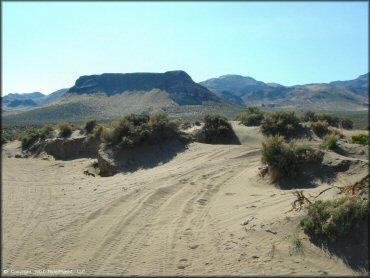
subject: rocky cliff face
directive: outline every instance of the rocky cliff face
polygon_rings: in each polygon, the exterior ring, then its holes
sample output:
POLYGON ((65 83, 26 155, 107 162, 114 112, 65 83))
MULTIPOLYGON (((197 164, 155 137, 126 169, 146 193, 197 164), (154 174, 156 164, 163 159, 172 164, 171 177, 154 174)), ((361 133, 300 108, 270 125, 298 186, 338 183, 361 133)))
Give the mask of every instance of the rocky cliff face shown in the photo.
POLYGON ((194 105, 201 104, 208 101, 220 101, 220 99, 206 88, 194 82, 186 72, 182 71, 171 71, 163 73, 128 73, 124 74, 112 73, 105 73, 101 75, 80 76, 73 87, 69 89, 68 94, 85 94, 104 93, 110 96, 130 91, 150 91, 154 89, 159 89, 168 93, 169 93, 170 98, 180 105, 194 105))

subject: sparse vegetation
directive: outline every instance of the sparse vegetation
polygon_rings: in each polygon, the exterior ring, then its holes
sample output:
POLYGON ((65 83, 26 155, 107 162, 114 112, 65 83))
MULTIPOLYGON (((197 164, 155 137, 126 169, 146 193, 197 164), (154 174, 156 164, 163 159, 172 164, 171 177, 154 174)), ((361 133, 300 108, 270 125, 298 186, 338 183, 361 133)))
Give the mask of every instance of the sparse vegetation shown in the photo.
POLYGON ((247 126, 259 126, 264 118, 264 115, 258 107, 248 107, 245 112, 242 113, 238 115, 237 119, 243 124, 247 126))
POLYGON ((276 111, 269 114, 262 120, 260 129, 262 133, 266 136, 271 136, 280 135, 289 137, 297 134, 300 128, 300 123, 298 118, 293 111, 276 111))
POLYGON ((337 142, 338 139, 336 135, 332 134, 328 134, 324 139, 323 143, 321 145, 322 148, 327 149, 333 150, 338 147, 337 142))
POLYGON ((340 127, 346 129, 351 129, 354 127, 354 123, 351 119, 347 118, 340 118, 334 115, 329 114, 325 113, 319 113, 311 111, 304 111, 300 119, 304 122, 311 122, 311 127, 316 125, 313 124, 319 122, 328 124, 327 125, 327 126, 340 127))
POLYGON ((66 122, 61 122, 63 123, 60 123, 58 127, 59 131, 59 137, 69 137, 72 133, 72 127, 70 123, 66 122))
POLYGON ((166 140, 175 137, 179 137, 178 124, 169 120, 167 114, 163 113, 156 113, 151 115, 143 114, 132 114, 123 117, 112 123, 111 127, 102 129, 102 137, 105 142, 109 144, 119 144, 122 148, 137 146, 146 143, 153 143, 166 140))
POLYGON ((357 135, 353 135, 351 138, 351 143, 353 143, 365 145, 370 145, 370 139, 368 134, 359 134, 357 135))
POLYGON ((27 149, 32 145, 39 140, 43 140, 47 138, 51 138, 53 135, 54 129, 52 125, 45 125, 43 128, 39 129, 35 128, 27 131, 20 135, 18 139, 21 141, 21 146, 22 150, 26 150, 27 149))
POLYGON ((205 143, 219 143, 223 141, 231 136, 233 132, 232 128, 226 117, 218 114, 208 115, 204 118, 204 125, 200 131, 196 135, 197 141, 205 143))
POLYGON ((359 224, 361 220, 365 220, 368 216, 370 207, 369 204, 369 200, 365 200, 352 196, 353 197, 348 196, 335 200, 323 201, 319 200, 311 204, 308 209, 308 214, 301 222, 304 232, 313 237, 319 237, 335 241, 351 234, 354 228, 359 224))

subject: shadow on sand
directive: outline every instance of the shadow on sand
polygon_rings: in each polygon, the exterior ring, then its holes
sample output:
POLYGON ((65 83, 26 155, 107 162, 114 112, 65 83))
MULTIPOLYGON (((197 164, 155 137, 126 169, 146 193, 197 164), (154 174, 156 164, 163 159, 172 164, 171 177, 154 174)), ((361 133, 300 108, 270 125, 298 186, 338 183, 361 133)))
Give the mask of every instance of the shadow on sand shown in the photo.
POLYGON ((342 259, 345 264, 355 271, 368 275, 369 273, 369 241, 368 237, 369 233, 369 224, 368 219, 355 228, 350 238, 345 239, 334 242, 326 240, 318 239, 309 239, 313 244, 319 247, 328 251, 332 255, 334 255, 342 259))
POLYGON ((283 190, 300 189, 305 189, 317 187, 321 183, 325 183, 329 184, 335 182, 338 172, 343 172, 347 171, 350 167, 350 163, 343 163, 343 164, 336 166, 308 164, 304 165, 299 165, 300 170, 298 176, 293 179, 282 179, 275 183, 278 188, 283 190))
POLYGON ((115 160, 118 165, 118 170, 121 172, 134 172, 140 169, 147 169, 155 167, 163 164, 168 162, 181 153, 188 149, 188 142, 179 140, 174 140, 172 141, 167 141, 160 144, 152 145, 146 145, 133 149, 128 149, 120 150, 115 156, 115 160))

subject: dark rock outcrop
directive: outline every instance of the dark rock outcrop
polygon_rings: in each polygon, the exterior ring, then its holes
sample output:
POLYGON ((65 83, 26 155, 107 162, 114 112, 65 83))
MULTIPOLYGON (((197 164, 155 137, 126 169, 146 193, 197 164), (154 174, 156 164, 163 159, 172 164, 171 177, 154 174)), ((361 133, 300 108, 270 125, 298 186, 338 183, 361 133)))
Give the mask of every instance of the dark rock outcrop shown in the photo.
POLYGON ((82 76, 78 79, 73 87, 69 89, 68 93, 83 94, 105 93, 110 96, 115 94, 119 94, 128 91, 150 91, 154 89, 159 89, 167 92, 172 100, 181 105, 196 105, 208 101, 214 101, 219 102, 220 100, 217 96, 206 88, 194 82, 186 72, 182 71, 169 71, 164 73, 128 73, 124 74, 116 73, 106 73, 99 75, 82 76))

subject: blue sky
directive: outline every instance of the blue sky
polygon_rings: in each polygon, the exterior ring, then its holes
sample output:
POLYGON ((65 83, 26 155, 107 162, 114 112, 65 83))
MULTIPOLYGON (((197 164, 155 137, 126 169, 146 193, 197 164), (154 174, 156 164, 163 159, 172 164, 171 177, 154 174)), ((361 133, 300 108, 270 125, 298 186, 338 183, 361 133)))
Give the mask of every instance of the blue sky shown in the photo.
POLYGON ((225 2, 140 2, 79 2, 75 3, 61 2, 14 2, 2 2, 2 77, 3 93, 40 91, 47 94, 61 88, 71 87, 79 76, 109 72, 164 72, 170 70, 184 70, 197 82, 227 74, 238 74, 251 77, 266 82, 276 82, 286 85, 290 85, 353 79, 368 71, 368 2, 356 2, 225 2))

